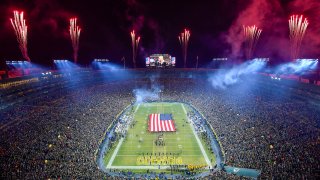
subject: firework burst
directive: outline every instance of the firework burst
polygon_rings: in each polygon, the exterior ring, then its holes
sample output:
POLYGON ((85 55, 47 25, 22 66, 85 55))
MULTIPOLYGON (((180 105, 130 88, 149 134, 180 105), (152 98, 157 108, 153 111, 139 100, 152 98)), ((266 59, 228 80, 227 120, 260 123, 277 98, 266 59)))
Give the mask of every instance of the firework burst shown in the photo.
POLYGON ((186 29, 185 28, 184 32, 181 33, 178 37, 180 44, 182 48, 182 51, 184 63, 184 68, 186 68, 187 52, 188 45, 190 36, 190 31, 186 29))
POLYGON ((252 59, 253 53, 254 51, 260 36, 262 30, 257 27, 255 25, 253 26, 243 26, 243 31, 245 47, 245 53, 247 60, 252 59))
POLYGON ((70 21, 70 25, 69 30, 72 44, 73 50, 73 54, 74 62, 77 63, 78 56, 79 44, 79 40, 81 29, 78 25, 77 27, 77 18, 71 18, 70 21))
POLYGON ((132 57, 134 66, 135 69, 136 67, 136 59, 138 51, 138 48, 140 40, 140 36, 136 37, 136 35, 134 31, 135 30, 131 31, 132 48, 132 55, 133 53, 132 57))
POLYGON ((27 26, 24 17, 24 12, 14 11, 14 19, 10 18, 10 20, 16 35, 18 43, 19 43, 19 47, 21 51, 23 58, 30 62, 30 59, 28 55, 27 48, 27 26))
POLYGON ((307 18, 304 18, 303 15, 292 15, 289 20, 289 34, 291 49, 291 59, 293 60, 298 58, 301 45, 302 41, 306 31, 308 24, 309 24, 307 18))

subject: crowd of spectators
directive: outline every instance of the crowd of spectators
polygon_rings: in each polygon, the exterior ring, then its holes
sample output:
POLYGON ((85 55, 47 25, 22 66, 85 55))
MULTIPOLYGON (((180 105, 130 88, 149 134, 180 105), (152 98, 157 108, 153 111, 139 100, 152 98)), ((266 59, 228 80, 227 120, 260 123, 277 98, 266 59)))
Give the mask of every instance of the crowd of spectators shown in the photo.
MULTIPOLYGON (((316 179, 319 175, 320 164, 319 131, 320 116, 318 104, 320 99, 305 97, 310 96, 310 92, 306 92, 302 90, 293 90, 288 87, 273 82, 267 86, 264 78, 253 83, 246 82, 242 85, 237 85, 226 89, 214 90, 203 81, 185 80, 183 84, 171 81, 171 87, 174 89, 178 88, 187 90, 181 93, 177 91, 174 95, 171 90, 166 98, 175 99, 178 101, 186 101, 196 107, 199 111, 203 113, 208 121, 216 132, 225 154, 225 164, 231 166, 257 169, 262 171, 261 177, 266 178, 295 179, 316 179), (177 84, 177 88, 172 86, 177 84)), ((313 94, 315 98, 318 94, 313 94)))
MULTIPOLYGON (((318 105, 319 101, 315 98, 310 99, 310 93, 300 89, 279 85, 279 83, 267 82, 263 78, 251 84, 245 83, 224 89, 213 89, 205 79, 179 78, 165 78, 156 79, 156 83, 161 86, 159 100, 166 100, 190 103, 201 112, 216 132, 225 156, 225 165, 262 170, 261 178, 290 179, 319 179, 320 159, 319 137, 320 111, 318 105)), ((96 153, 107 129, 119 112, 135 100, 133 90, 138 87, 151 86, 149 78, 142 77, 138 79, 99 82, 92 78, 90 83, 86 82, 86 86, 78 86, 73 83, 73 88, 68 88, 67 84, 50 86, 47 94, 41 90, 37 92, 35 97, 13 103, 0 110, 0 134, 1 138, 0 149, 0 177, 8 179, 54 179, 58 178, 67 179, 99 179, 106 178, 106 174, 99 170, 96 161, 96 153)), ((213 171, 208 178, 222 177, 228 179, 241 179, 234 175, 229 175, 221 171, 213 171)), ((27 90, 24 85, 13 88, 27 90)), ((13 93, 12 98, 20 94, 13 93)), ((7 99, 0 103, 6 103, 7 99)))

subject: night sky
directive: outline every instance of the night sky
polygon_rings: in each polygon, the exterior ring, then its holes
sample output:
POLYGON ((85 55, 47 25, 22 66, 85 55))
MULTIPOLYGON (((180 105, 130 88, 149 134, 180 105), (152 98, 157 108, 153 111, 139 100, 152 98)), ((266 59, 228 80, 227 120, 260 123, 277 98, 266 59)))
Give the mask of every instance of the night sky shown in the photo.
POLYGON ((168 53, 177 57, 178 66, 182 64, 182 54, 177 36, 186 28, 191 30, 190 45, 188 51, 188 66, 193 67, 197 56, 199 56, 199 62, 201 66, 206 66, 213 57, 229 57, 233 59, 243 59, 242 36, 242 25, 256 25, 264 29, 254 54, 255 57, 270 57, 274 61, 287 61, 289 56, 288 19, 291 14, 296 13, 305 15, 310 22, 301 49, 301 57, 310 58, 320 58, 320 1, 314 0, 217 0, 199 0, 195 1, 169 0, 94 0, 90 1, 68 0, 2 0, 0 6, 0 59, 2 63, 6 60, 18 60, 22 58, 15 35, 9 20, 13 15, 13 9, 25 10, 25 16, 28 26, 28 49, 30 58, 33 62, 45 65, 50 65, 53 59, 72 59, 72 48, 68 30, 70 17, 78 17, 82 30, 80 38, 79 64, 88 64, 95 58, 107 58, 116 63, 121 63, 120 61, 123 56, 127 59, 127 63, 131 64, 131 43, 130 30, 135 29, 141 37, 141 42, 137 61, 141 68, 144 63, 144 57, 154 53, 168 53))

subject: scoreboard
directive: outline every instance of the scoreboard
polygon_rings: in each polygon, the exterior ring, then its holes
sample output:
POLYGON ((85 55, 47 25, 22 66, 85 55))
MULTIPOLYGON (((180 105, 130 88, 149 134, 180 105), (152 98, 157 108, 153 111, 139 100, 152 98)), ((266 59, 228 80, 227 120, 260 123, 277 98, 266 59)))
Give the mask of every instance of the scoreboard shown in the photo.
POLYGON ((166 54, 153 54, 148 57, 146 57, 146 67, 174 67, 176 63, 176 58, 171 56, 172 55, 166 54))

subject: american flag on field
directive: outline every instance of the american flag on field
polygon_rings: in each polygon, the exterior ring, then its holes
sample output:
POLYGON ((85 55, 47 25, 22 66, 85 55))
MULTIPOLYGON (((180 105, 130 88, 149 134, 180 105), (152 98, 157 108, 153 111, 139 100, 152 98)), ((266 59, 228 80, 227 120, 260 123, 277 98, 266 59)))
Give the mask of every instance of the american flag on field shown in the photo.
POLYGON ((172 117, 172 115, 170 114, 150 114, 149 117, 148 128, 150 132, 172 132, 176 131, 172 117))

